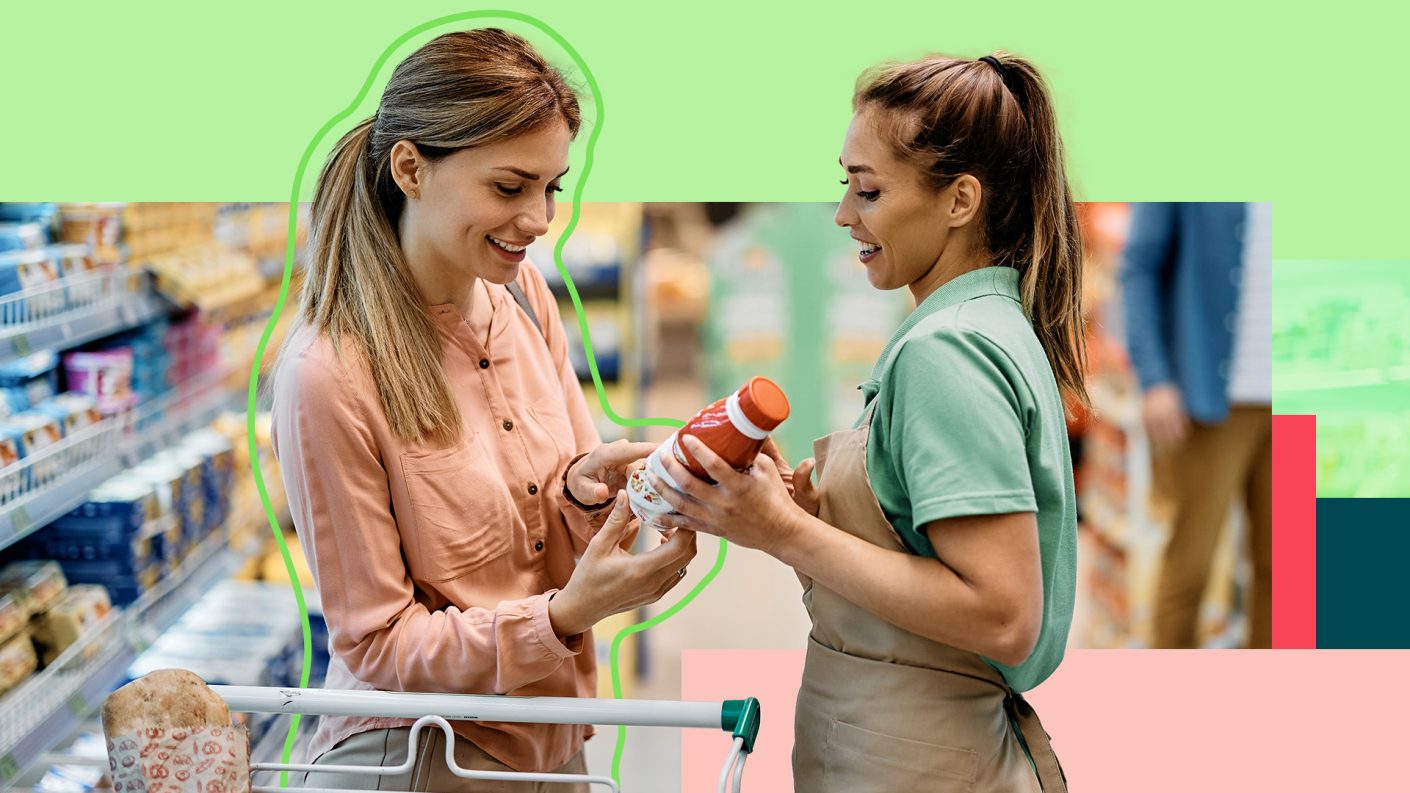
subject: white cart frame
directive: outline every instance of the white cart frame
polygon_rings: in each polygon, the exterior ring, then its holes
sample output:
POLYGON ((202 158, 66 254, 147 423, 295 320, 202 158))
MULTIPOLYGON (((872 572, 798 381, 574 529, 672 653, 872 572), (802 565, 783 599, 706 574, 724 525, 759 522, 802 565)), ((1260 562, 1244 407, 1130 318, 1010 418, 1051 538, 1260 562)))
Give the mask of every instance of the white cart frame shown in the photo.
MULTIPOLYGON (((372 716, 413 719, 406 762, 398 766, 349 766, 265 763, 252 764, 251 772, 328 772, 379 775, 410 773, 423 728, 439 727, 446 734, 445 761, 452 774, 467 779, 584 783, 619 793, 617 782, 606 776, 569 774, 479 771, 460 768, 454 761, 455 737, 449 721, 616 725, 723 729, 735 737, 719 778, 719 792, 742 791, 742 776, 747 755, 752 751, 759 727, 760 711, 757 699, 698 702, 500 696, 272 688, 237 686, 211 686, 212 690, 224 699, 232 711, 329 716, 372 716)), ((251 793, 343 793, 318 789, 254 785, 251 793)))

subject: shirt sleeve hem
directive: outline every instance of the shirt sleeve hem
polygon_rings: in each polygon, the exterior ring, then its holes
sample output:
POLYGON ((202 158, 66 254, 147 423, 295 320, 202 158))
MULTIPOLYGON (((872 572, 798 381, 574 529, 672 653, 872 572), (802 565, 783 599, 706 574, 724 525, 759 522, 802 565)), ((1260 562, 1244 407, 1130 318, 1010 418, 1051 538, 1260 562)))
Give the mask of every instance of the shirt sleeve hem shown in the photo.
POLYGON ((548 605, 550 598, 557 590, 552 590, 536 598, 531 613, 531 621, 540 644, 560 661, 580 654, 582 648, 581 635, 566 638, 568 642, 576 644, 577 650, 571 649, 554 633, 549 616, 548 605))
POLYGON ((924 525, 934 521, 953 517, 1031 512, 1037 512, 1036 500, 1031 492, 1019 490, 958 495, 926 500, 912 506, 913 522, 919 531, 924 525))

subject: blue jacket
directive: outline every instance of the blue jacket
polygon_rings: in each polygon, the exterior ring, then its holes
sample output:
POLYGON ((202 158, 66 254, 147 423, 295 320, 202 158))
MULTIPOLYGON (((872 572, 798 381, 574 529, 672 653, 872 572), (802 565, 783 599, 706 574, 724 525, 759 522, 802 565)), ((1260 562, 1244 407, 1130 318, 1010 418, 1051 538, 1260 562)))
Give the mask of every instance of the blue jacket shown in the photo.
POLYGON ((1168 382, 1177 385, 1190 418, 1207 423, 1221 422, 1228 416, 1228 381, 1242 272, 1246 205, 1242 203, 1133 203, 1128 236, 1122 257, 1121 274, 1128 351, 1142 390, 1168 382))

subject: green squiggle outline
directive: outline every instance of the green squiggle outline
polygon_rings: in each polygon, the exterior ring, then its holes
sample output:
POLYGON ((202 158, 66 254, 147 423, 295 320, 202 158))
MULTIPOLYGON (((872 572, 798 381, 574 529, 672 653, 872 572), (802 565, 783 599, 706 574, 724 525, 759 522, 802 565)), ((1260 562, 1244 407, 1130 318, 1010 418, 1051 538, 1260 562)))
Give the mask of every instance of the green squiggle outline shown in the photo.
MULTIPOLYGON (((260 365, 286 302, 295 254, 298 204, 309 161, 320 143, 340 123, 350 117, 365 100, 377 76, 394 52, 418 35, 441 26, 474 19, 501 18, 528 24, 553 39, 572 59, 591 88, 595 119, 588 137, 582 176, 576 182, 569 222, 554 248, 555 263, 573 303, 596 394, 603 412, 620 427, 682 426, 683 422, 668 418, 627 419, 615 413, 606 397, 580 297, 561 257, 564 245, 579 221, 583 190, 592 165, 592 154, 605 116, 599 87, 581 56, 560 34, 535 18, 518 12, 493 10, 461 13, 443 16, 412 28, 393 41, 378 58, 359 92, 345 109, 328 120, 308 143, 297 166, 290 197, 288 236, 283 273, 274 309, 257 345, 247 395, 247 440, 251 466, 264 512, 281 554, 299 608, 304 652, 299 687, 308 688, 311 670, 311 626, 303 593, 277 516, 271 504, 259 460, 255 429, 256 406, 260 365)), ((655 626, 679 612, 712 582, 723 569, 727 548, 726 540, 720 539, 715 564, 700 583, 667 610, 649 620, 626 627, 611 640, 610 659, 613 698, 622 698, 618 648, 627 636, 655 626)), ((620 761, 625 747, 626 727, 620 726, 610 774, 620 786, 620 761)), ((280 762, 289 763, 302 715, 293 714, 280 762)), ((281 772, 280 786, 288 786, 288 772, 281 772)))

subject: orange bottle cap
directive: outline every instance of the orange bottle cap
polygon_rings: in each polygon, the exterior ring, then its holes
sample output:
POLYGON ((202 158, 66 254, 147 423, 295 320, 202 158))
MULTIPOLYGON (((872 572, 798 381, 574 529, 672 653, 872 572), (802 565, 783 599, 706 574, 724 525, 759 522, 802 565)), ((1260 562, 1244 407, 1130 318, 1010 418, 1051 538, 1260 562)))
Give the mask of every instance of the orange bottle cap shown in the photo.
POLYGON ((760 376, 755 376, 738 392, 740 408, 749 421, 761 429, 771 432, 789 416, 790 410, 789 403, 786 396, 780 387, 770 379, 760 376))

